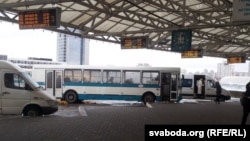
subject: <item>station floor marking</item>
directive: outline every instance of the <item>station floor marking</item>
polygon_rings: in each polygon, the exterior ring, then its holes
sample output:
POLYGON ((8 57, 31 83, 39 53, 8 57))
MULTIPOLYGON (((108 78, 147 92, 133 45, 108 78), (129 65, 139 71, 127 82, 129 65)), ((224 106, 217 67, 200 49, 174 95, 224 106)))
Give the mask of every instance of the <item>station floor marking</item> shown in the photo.
POLYGON ((146 103, 146 105, 148 108, 152 108, 152 105, 148 103, 146 103))
POLYGON ((88 116, 86 111, 83 106, 79 106, 78 109, 78 110, 81 116, 88 116))

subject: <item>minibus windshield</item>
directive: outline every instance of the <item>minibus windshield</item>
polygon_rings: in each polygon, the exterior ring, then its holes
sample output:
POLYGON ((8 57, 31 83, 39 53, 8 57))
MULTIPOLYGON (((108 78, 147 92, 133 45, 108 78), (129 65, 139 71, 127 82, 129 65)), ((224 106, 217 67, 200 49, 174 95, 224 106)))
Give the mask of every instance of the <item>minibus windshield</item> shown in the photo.
POLYGON ((26 80, 30 82, 30 83, 33 87, 38 88, 40 87, 38 83, 33 80, 30 75, 26 72, 22 72, 22 74, 26 80))

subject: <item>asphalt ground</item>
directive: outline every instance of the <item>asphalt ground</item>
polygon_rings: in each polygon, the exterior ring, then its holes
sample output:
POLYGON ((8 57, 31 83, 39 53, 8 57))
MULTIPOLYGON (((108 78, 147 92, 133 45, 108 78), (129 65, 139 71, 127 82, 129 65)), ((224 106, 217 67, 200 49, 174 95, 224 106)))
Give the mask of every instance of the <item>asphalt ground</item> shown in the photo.
MULTIPOLYGON (((126 103, 104 104, 106 103, 98 104, 89 103, 87 104, 80 104, 62 105, 59 107, 59 111, 51 115, 39 117, 28 117, 5 115, 0 116, 0 140, 3 141, 145 141, 144 132, 146 124, 181 125, 240 125, 242 113, 242 108, 238 100, 235 100, 218 104, 212 101, 206 101, 192 100, 190 101, 183 101, 180 103, 170 103, 164 102, 156 103, 146 106, 140 103, 136 103, 130 104, 126 103)), ((247 124, 250 124, 250 118, 248 118, 247 124)))

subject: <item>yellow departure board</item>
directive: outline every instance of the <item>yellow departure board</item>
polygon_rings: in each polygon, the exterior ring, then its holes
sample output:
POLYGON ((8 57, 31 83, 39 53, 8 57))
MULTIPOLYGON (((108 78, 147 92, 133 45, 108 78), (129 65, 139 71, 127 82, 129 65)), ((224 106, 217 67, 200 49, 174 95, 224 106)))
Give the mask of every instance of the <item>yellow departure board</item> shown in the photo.
POLYGON ((229 57, 227 58, 227 62, 228 64, 235 63, 245 63, 245 57, 240 56, 238 57, 229 57))
POLYGON ((204 55, 203 54, 201 49, 196 49, 198 50, 189 50, 181 52, 181 58, 200 58, 204 55))
POLYGON ((56 27, 56 28, 60 26, 61 9, 59 8, 52 8, 54 9, 49 9, 35 10, 23 11, 19 12, 19 28, 22 29, 30 29, 41 28, 52 27, 56 27))
POLYGON ((147 48, 148 46, 148 37, 146 36, 142 36, 140 37, 129 37, 121 38, 121 47, 122 49, 126 49, 141 48, 147 48))

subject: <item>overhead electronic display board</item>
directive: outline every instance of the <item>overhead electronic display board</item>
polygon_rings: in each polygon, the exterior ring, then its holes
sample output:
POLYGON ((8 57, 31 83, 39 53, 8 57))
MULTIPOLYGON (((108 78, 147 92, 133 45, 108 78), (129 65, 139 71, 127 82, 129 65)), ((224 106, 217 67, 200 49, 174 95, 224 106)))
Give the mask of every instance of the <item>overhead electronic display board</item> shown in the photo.
POLYGON ((148 48, 148 44, 149 40, 148 36, 141 36, 139 37, 125 37, 121 38, 121 48, 124 49, 133 49, 144 48, 148 48))
POLYGON ((182 52, 188 50, 192 49, 191 48, 192 38, 192 30, 175 30, 173 31, 172 32, 171 48, 171 51, 178 52, 182 52))
POLYGON ((203 50, 199 49, 195 49, 197 50, 189 50, 181 52, 181 58, 202 58, 203 56, 203 50))
POLYGON ((237 63, 245 63, 246 59, 245 61, 245 57, 241 56, 237 57, 229 57, 227 58, 227 62, 228 64, 237 63))
POLYGON ((249 0, 233 0, 233 5, 232 18, 232 22, 249 22, 250 20, 250 7, 249 0))
POLYGON ((59 8, 52 8, 54 9, 49 9, 33 10, 23 11, 19 12, 19 28, 22 29, 30 29, 41 28, 52 27, 56 27, 56 28, 60 26, 61 13, 61 9, 59 8))

